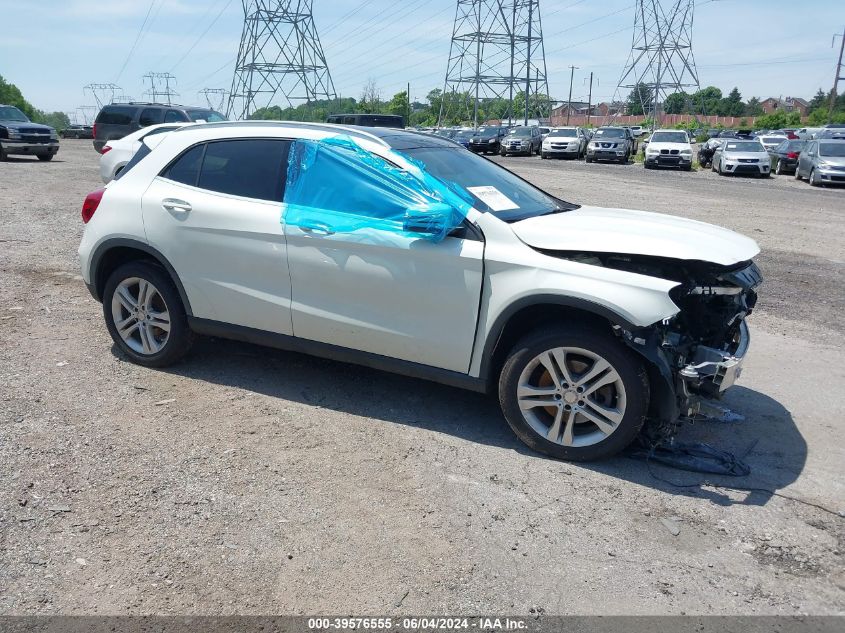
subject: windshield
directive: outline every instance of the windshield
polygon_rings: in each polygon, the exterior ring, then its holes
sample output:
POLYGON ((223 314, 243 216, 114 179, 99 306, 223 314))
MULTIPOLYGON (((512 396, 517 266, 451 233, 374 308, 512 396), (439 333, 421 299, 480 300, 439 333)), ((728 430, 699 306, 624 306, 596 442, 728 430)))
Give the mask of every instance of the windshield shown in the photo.
POLYGON ((463 139, 472 137, 475 133, 473 130, 459 130, 455 136, 454 138, 459 138, 463 139))
POLYGON ((489 212, 505 221, 510 222, 571 209, 571 205, 561 203, 505 169, 488 160, 457 148, 426 147, 402 150, 401 152, 422 163, 430 174, 442 181, 457 185, 464 197, 471 198, 474 207, 481 211, 489 212))
POLYGON ((15 107, 9 106, 0 107, 0 120, 23 122, 29 122, 29 120, 24 113, 15 107))
POLYGON ((189 117, 193 121, 197 121, 202 120, 210 123, 215 122, 227 121, 226 117, 215 111, 208 109, 192 109, 186 111, 189 117))
POLYGON ((489 126, 480 127, 477 132, 480 135, 491 135, 499 133, 499 127, 489 126))
POLYGON ((674 143, 688 143, 688 135, 684 132, 662 132, 658 131, 653 133, 650 140, 651 142, 674 143))
POLYGON ((518 127, 510 130, 509 135, 513 136, 524 137, 530 137, 532 133, 532 128, 526 127, 518 127))
POLYGON ((825 143, 820 143, 818 153, 820 156, 833 157, 845 157, 845 143, 841 142, 829 142, 825 143))
POLYGON ((743 152, 764 152, 766 151, 760 143, 756 141, 730 141, 726 143, 725 151, 743 152))
POLYGON ((595 131, 595 136, 599 137, 616 138, 625 138, 625 132, 623 129, 615 128, 602 128, 595 131))
POLYGON ((557 129, 559 130, 554 130, 550 132, 549 137, 573 137, 577 136, 576 129, 557 129))
POLYGON ((785 139, 785 137, 778 136, 776 137, 764 137, 760 140, 766 144, 778 144, 782 143, 785 139))

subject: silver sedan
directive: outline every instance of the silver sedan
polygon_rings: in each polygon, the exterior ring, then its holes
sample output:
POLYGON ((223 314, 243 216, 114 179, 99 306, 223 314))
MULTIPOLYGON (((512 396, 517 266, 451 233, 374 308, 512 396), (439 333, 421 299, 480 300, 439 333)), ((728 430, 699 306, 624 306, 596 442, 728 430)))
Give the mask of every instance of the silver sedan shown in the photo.
POLYGON ((726 139, 717 147, 713 157, 712 170, 722 175, 745 174, 766 177, 770 176, 771 164, 771 159, 767 151, 759 141, 755 140, 726 139))

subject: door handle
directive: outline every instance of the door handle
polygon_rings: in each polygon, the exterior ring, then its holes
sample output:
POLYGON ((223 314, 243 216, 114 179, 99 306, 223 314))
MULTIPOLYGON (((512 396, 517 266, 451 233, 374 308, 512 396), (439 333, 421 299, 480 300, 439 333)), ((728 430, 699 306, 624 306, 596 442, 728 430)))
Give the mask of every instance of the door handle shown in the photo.
POLYGON ((192 210, 191 204, 185 201, 177 199, 168 198, 161 201, 161 203, 163 208, 172 212, 180 212, 187 213, 192 210))
POLYGON ((304 233, 322 236, 329 236, 334 234, 329 225, 315 222, 308 225, 300 225, 300 228, 304 233))

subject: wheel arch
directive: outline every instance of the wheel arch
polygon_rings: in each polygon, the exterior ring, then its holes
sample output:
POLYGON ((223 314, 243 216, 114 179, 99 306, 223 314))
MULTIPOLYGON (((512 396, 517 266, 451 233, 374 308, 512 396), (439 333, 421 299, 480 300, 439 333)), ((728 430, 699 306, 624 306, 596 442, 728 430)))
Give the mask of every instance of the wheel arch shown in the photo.
POLYGON ((98 245, 91 259, 90 269, 91 291, 96 300, 102 302, 105 285, 108 278, 117 267, 132 261, 149 261, 155 263, 166 271, 176 287, 186 312, 188 316, 193 316, 189 300, 179 276, 168 260, 158 251, 148 244, 136 240, 125 238, 111 238, 98 245))
MULTIPOLYGON (((495 320, 484 343, 480 372, 480 377, 488 393, 494 393, 499 374, 509 352, 518 340, 533 329, 552 323, 576 323, 590 326, 613 336, 614 327, 620 327, 626 330, 643 332, 644 328, 635 325, 627 319, 605 306, 579 298, 554 295, 539 295, 518 300, 506 307, 495 320)), ((641 347, 623 340, 644 362, 650 383, 651 399, 649 406, 649 417, 654 419, 669 420, 676 418, 678 414, 674 387, 670 369, 652 340, 654 331, 650 329, 646 345, 641 347)))

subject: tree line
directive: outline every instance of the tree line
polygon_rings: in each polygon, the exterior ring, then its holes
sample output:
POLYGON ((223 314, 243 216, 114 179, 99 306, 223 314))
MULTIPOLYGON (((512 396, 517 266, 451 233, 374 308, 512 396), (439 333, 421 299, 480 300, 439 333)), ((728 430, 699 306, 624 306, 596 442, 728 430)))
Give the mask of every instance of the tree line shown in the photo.
MULTIPOLYGON (((325 121, 330 114, 389 114, 405 116, 407 126, 428 127, 440 124, 445 126, 469 123, 475 119, 475 96, 469 92, 453 92, 445 93, 440 89, 431 90, 426 97, 426 101, 409 103, 407 91, 398 92, 388 99, 384 98, 374 82, 370 80, 364 88, 359 99, 347 97, 330 100, 320 100, 289 107, 272 106, 256 110, 249 119, 310 121, 314 122, 325 121)), ((509 99, 479 99, 477 118, 479 122, 506 119, 511 114, 509 99)), ((536 118, 536 112, 549 113, 551 104, 550 96, 543 94, 534 94, 528 99, 529 118, 536 118)), ((525 117, 525 91, 518 91, 514 96, 513 119, 518 120, 525 117)))
POLYGON ((16 107, 24 113, 31 121, 48 125, 58 130, 66 129, 70 124, 69 117, 63 112, 47 112, 37 109, 25 99, 17 86, 8 82, 0 75, 0 104, 8 105, 16 107))
MULTIPOLYGON (((718 87, 709 86, 692 93, 679 92, 668 95, 662 104, 661 111, 667 114, 686 114, 693 115, 743 117, 761 117, 756 121, 756 126, 774 128, 798 125, 801 121, 800 113, 793 111, 787 112, 781 109, 767 115, 763 111, 760 98, 752 97, 744 102, 739 89, 735 86, 726 97, 718 87)), ((632 90, 626 101, 627 113, 634 115, 643 115, 652 110, 653 94, 651 88, 641 83, 632 90)), ((829 110, 832 91, 826 93, 821 88, 809 102, 808 125, 822 125, 828 122, 829 110)), ((845 93, 835 99, 832 122, 845 124, 845 93)))

